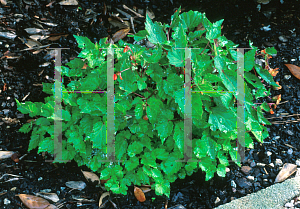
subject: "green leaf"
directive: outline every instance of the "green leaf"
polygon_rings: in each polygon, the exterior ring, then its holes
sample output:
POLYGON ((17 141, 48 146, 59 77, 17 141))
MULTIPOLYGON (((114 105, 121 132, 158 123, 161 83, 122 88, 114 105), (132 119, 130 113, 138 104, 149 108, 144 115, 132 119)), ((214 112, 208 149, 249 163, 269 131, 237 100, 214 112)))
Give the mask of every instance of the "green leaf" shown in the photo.
POLYGON ((175 66, 176 67, 184 67, 185 65, 184 61, 185 59, 185 53, 183 49, 176 49, 178 50, 172 49, 172 51, 169 51, 167 57, 169 60, 170 64, 175 66))
POLYGON ((38 118, 35 122, 36 125, 42 126, 46 126, 50 125, 49 119, 48 121, 46 118, 38 118))
POLYGON ((244 57, 244 61, 245 71, 251 71, 253 68, 255 64, 255 56, 256 50, 254 49, 251 50, 245 53, 244 57))
POLYGON ((39 145, 38 153, 42 152, 46 152, 46 151, 50 153, 53 153, 54 151, 54 139, 50 137, 46 137, 48 138, 43 139, 39 145))
POLYGON ((30 131, 32 128, 32 123, 27 123, 23 125, 19 130, 19 132, 26 133, 30 132, 30 131))
POLYGON ((53 94, 52 87, 53 89, 54 85, 53 83, 42 83, 43 85, 43 92, 47 93, 48 94, 53 94))
POLYGON ((210 40, 216 39, 221 36, 221 26, 224 20, 225 19, 222 19, 214 23, 213 24, 211 28, 208 28, 208 30, 206 34, 206 38, 210 40))
POLYGON ((130 171, 131 170, 135 169, 140 163, 139 162, 139 158, 135 157, 131 157, 130 159, 129 157, 129 161, 128 159, 125 164, 125 168, 130 171))
POLYGON ((167 40, 166 34, 165 33, 162 28, 157 22, 153 23, 147 13, 146 18, 145 28, 149 35, 147 35, 148 40, 152 43, 155 44, 164 44, 167 40))
POLYGON ((184 147, 184 123, 182 122, 175 122, 174 135, 175 144, 178 148, 183 155, 184 147))
POLYGON ((72 132, 72 134, 71 132, 67 141, 69 143, 73 143, 73 148, 74 146, 75 150, 80 152, 81 153, 86 153, 86 145, 83 140, 83 136, 79 136, 78 133, 74 132, 72 132))
POLYGON ((206 172, 206 176, 205 181, 207 181, 211 179, 212 177, 213 179, 214 174, 216 171, 217 170, 215 161, 211 161, 211 159, 207 157, 203 157, 203 159, 202 157, 199 163, 199 168, 200 166, 201 170, 206 172))
POLYGON ((260 66, 256 64, 255 67, 256 72, 263 78, 266 82, 275 87, 279 87, 273 79, 272 75, 268 72, 268 70, 263 69, 262 70, 260 66))
MULTIPOLYGON (((151 155, 149 152, 147 152, 142 156, 141 160, 141 164, 157 169, 156 161, 156 157, 151 155)), ((150 175, 153 176, 153 174, 150 175)))
POLYGON ((147 102, 149 106, 148 106, 146 111, 150 122, 153 124, 157 122, 159 114, 161 113, 161 109, 163 108, 163 103, 162 101, 157 99, 154 97, 150 97, 147 102))
POLYGON ((181 10, 181 5, 177 10, 171 17, 171 23, 170 28, 177 27, 178 24, 180 20, 179 15, 179 14, 181 10))
POLYGON ((172 32, 172 37, 175 41, 175 47, 178 48, 185 48, 187 45, 188 44, 185 30, 184 31, 183 27, 179 27, 175 28, 175 30, 173 34, 172 32))
POLYGON ((236 129, 236 114, 232 111, 222 107, 212 107, 211 110, 212 111, 209 117, 208 123, 211 124, 211 129, 212 131, 216 131, 218 129, 221 131, 225 132, 232 131, 235 129, 236 129))
POLYGON ((159 46, 153 50, 145 50, 143 53, 144 58, 147 62, 152 63, 156 63, 161 59, 162 55, 162 48, 163 47, 159 46))
POLYGON ((133 157, 137 155, 138 154, 140 154, 143 150, 144 145, 141 143, 137 141, 135 141, 129 145, 127 151, 127 152, 129 156, 129 157, 133 157))
POLYGON ((31 135, 31 139, 29 143, 28 152, 38 147, 39 143, 40 143, 41 139, 40 135, 31 135))
POLYGON ((267 49, 265 50, 267 54, 271 55, 272 56, 276 55, 277 54, 277 50, 273 47, 267 47, 269 48, 265 48, 267 49))
POLYGON ((164 87, 163 87, 166 94, 170 95, 171 96, 172 96, 174 92, 182 88, 184 83, 183 79, 179 77, 179 76, 174 73, 170 74, 169 74, 166 80, 163 80, 164 87))
POLYGON ((135 115, 136 119, 141 119, 143 116, 143 105, 144 104, 140 103, 136 105, 135 111, 135 115))
POLYGON ((217 170, 217 174, 222 177, 225 177, 226 175, 226 169, 225 165, 221 164, 219 164, 217 170))
POLYGON ((185 98, 185 90, 184 88, 180 90, 179 90, 174 93, 175 101, 179 106, 180 111, 184 114, 185 98))
POLYGON ((189 10, 191 11, 183 13, 180 16, 180 20, 181 26, 185 31, 190 30, 188 31, 193 31, 195 27, 197 27, 202 21, 202 14, 200 12, 196 11, 189 10))
POLYGON ((93 143, 93 148, 97 148, 102 149, 106 147, 107 138, 106 131, 107 131, 106 124, 100 121, 93 125, 93 129, 91 133, 88 136, 93 143))
POLYGON ((94 44, 86 37, 79 36, 75 35, 73 35, 76 40, 78 44, 79 49, 80 48, 82 48, 86 47, 88 49, 95 49, 95 44, 94 44))
POLYGON ((177 162, 175 161, 179 159, 175 157, 169 157, 168 159, 161 164, 161 168, 167 175, 171 175, 176 173, 181 169, 182 165, 182 163, 181 162, 177 162))
POLYGON ((128 35, 128 37, 134 37, 134 39, 137 43, 138 42, 146 38, 147 35, 149 35, 147 31, 145 30, 140 30, 139 32, 133 35, 128 35))
POLYGON ((158 195, 163 195, 163 194, 167 196, 169 199, 170 193, 170 183, 165 180, 166 181, 164 181, 157 183, 156 181, 155 186, 155 194, 158 195))

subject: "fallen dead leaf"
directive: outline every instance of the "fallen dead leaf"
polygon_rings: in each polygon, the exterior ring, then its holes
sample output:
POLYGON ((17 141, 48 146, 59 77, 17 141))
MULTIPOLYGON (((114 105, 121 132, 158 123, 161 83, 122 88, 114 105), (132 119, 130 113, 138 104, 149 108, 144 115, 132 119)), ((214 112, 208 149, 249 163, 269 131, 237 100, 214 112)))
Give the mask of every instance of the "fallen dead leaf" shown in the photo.
POLYGON ((269 72, 274 78, 278 73, 279 72, 278 69, 280 68, 277 68, 273 69, 271 68, 270 67, 269 72))
POLYGON ((278 105, 280 103, 281 99, 281 94, 278 95, 271 98, 273 99, 271 100, 276 101, 276 105, 278 105))
POLYGON ((23 194, 20 194, 15 196, 19 196, 24 205, 30 209, 44 209, 51 205, 50 204, 47 200, 46 200, 40 197, 35 196, 31 195, 23 194))
POLYGON ((139 188, 135 186, 134 189, 134 194, 138 201, 143 202, 146 200, 144 192, 139 188))
POLYGON ((127 29, 122 29, 118 31, 113 35, 112 39, 114 42, 115 43, 121 39, 123 39, 125 36, 126 38, 126 36, 130 30, 130 28, 125 28, 127 29))
POLYGON ((11 157, 12 160, 17 163, 19 162, 18 154, 16 153, 14 153, 11 157))
POLYGON ((11 158, 11 156, 16 152, 10 151, 0 151, 0 160, 3 159, 11 158))
POLYGON ((56 193, 52 193, 38 192, 40 193, 36 193, 36 195, 46 199, 49 200, 50 200, 54 202, 58 202, 59 200, 59 198, 57 194, 56 193))
POLYGON ((285 180, 295 172, 297 171, 297 165, 292 164, 288 163, 285 163, 280 171, 277 176, 275 180, 275 183, 279 183, 284 181, 285 180))
POLYGON ((105 184, 110 178, 106 180, 100 180, 101 185, 102 184, 105 184))
POLYGON ((105 197, 110 195, 110 193, 108 192, 106 192, 102 194, 99 200, 99 208, 102 204, 102 201, 105 197))
POLYGON ((274 90, 278 90, 282 89, 282 86, 278 84, 280 83, 278 82, 275 83, 280 87, 273 87, 274 90))
POLYGON ((91 172, 85 171, 83 171, 81 170, 83 174, 87 180, 88 181, 94 182, 93 183, 98 181, 99 184, 100 182, 100 181, 99 177, 95 174, 91 172))
POLYGON ((299 67, 295 65, 289 64, 285 64, 286 67, 287 65, 287 67, 292 74, 298 79, 300 79, 300 67, 299 67))
POLYGON ((140 187, 143 192, 146 193, 152 190, 150 189, 152 188, 145 187, 140 187))
POLYGON ((86 183, 82 181, 69 181, 65 183, 66 186, 70 188, 75 189, 81 190, 85 188, 86 187, 86 183))
POLYGON ((61 5, 78 5, 78 2, 75 0, 65 0, 58 3, 61 5))

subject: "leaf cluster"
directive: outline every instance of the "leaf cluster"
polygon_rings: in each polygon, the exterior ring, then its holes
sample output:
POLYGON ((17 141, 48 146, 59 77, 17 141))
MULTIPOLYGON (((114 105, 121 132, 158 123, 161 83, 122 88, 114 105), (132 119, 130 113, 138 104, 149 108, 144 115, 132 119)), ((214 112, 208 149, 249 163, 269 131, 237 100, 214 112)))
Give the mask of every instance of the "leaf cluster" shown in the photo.
MULTIPOLYGON (((108 180, 105 187, 115 193, 127 194, 128 186, 154 183, 152 187, 158 195, 170 195, 170 183, 200 170, 206 171, 206 180, 213 178, 215 173, 224 178, 230 159, 240 166, 239 155, 236 150, 237 130, 237 65, 238 58, 237 45, 220 34, 223 20, 212 23, 206 18, 205 13, 191 11, 180 14, 180 9, 172 16, 170 25, 153 22, 147 15, 145 29, 132 36, 135 41, 147 39, 156 46, 148 48, 135 44, 126 43, 121 40, 116 44, 110 44, 105 37, 95 44, 87 38, 74 35, 81 50, 80 54, 66 65, 56 69, 62 74, 62 118, 55 117, 55 93, 53 84, 43 84, 43 91, 49 94, 44 103, 17 102, 19 111, 32 117, 41 116, 36 120, 23 125, 20 131, 26 133, 32 130, 29 151, 38 148, 38 152, 54 153, 54 119, 62 121, 62 160, 75 160, 79 166, 86 165, 93 171, 101 173, 101 179, 108 180), (115 156, 121 163, 100 162, 107 159, 107 95, 103 93, 70 93, 66 91, 107 91, 108 49, 114 50, 114 74, 122 75, 122 81, 119 77, 114 81, 115 95, 114 118, 115 132, 115 156), (192 94, 192 158, 200 162, 175 162, 184 158, 185 61, 186 57, 185 48, 191 48, 191 90, 200 92, 192 94)), ((270 95, 259 78, 252 73, 253 69, 270 85, 277 86, 269 72, 255 63, 256 48, 250 43, 252 49, 245 53, 244 81, 245 97, 245 147, 253 147, 253 139, 262 142, 269 135, 265 126, 271 124, 263 117, 263 110, 268 111, 268 104, 258 105, 254 103, 255 99, 270 95)), ((275 48, 267 48, 266 54, 276 54, 275 48)))

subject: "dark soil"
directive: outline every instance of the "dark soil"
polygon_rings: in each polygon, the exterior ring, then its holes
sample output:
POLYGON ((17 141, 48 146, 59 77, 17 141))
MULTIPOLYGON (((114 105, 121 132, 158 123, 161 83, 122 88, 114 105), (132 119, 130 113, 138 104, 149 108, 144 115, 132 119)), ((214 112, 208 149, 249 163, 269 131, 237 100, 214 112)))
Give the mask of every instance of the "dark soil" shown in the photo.
MULTIPOLYGON (((173 2, 169 0, 149 1, 116 1, 106 2, 107 12, 118 13, 117 8, 125 11, 122 6, 123 3, 130 8, 136 7, 145 10, 147 6, 154 12, 156 21, 170 23, 170 17, 181 4, 182 11, 197 10, 206 13, 209 20, 214 21, 225 18, 223 32, 226 37, 243 47, 249 47, 249 39, 261 50, 268 46, 273 46, 278 50, 278 54, 269 61, 272 68, 279 68, 279 72, 275 79, 282 86, 282 90, 271 90, 271 96, 260 101, 272 102, 271 97, 281 94, 282 98, 281 103, 274 110, 275 114, 266 113, 266 117, 279 117, 274 119, 269 119, 275 124, 268 126, 270 136, 264 144, 255 142, 255 146, 253 150, 248 149, 246 153, 246 160, 243 164, 243 171, 237 166, 232 164, 225 178, 217 177, 205 183, 205 173, 201 171, 171 184, 171 194, 169 199, 155 195, 154 190, 145 194, 147 199, 144 203, 140 203, 133 194, 133 187, 129 188, 128 195, 112 195, 103 199, 106 203, 104 208, 180 208, 178 204, 185 208, 212 208, 232 200, 260 190, 273 184, 275 178, 279 171, 279 166, 275 159, 281 159, 283 163, 295 163, 300 156, 299 149, 300 127, 297 113, 300 111, 300 100, 299 80, 292 75, 283 64, 287 63, 299 65, 300 53, 300 16, 298 11, 299 5, 297 1, 281 2, 274 0, 265 6, 262 3, 260 13, 257 8, 258 3, 249 0, 231 1, 226 0, 212 1, 203 1, 173 2), (261 167, 255 166, 257 163, 274 164, 274 168, 270 166, 261 167), (270 25, 271 31, 264 31, 260 28, 270 25), (254 182, 247 179, 248 174, 255 177, 254 182)), ((18 133, 19 128, 31 118, 18 112, 15 99, 34 102, 44 102, 44 98, 49 95, 42 92, 42 82, 51 83, 54 77, 54 68, 53 57, 48 50, 41 50, 39 54, 34 54, 30 51, 21 51, 28 47, 21 41, 30 36, 24 29, 29 28, 39 28, 37 18, 43 22, 56 23, 55 27, 42 25, 50 31, 50 37, 57 37, 61 35, 60 39, 51 41, 47 39, 40 41, 42 45, 51 44, 50 48, 71 48, 62 51, 62 64, 66 63, 77 56, 80 51, 76 44, 73 34, 86 36, 95 42, 101 38, 113 35, 118 30, 110 26, 107 15, 104 15, 104 3, 97 1, 79 1, 79 6, 83 9, 78 11, 78 6, 61 6, 55 1, 20 1, 8 2, 6 6, 0 4, 0 31, 13 33, 18 36, 14 38, 3 37, 3 32, 0 36, 0 117, 15 119, 11 121, 3 120, 0 124, 0 150, 18 152, 23 158, 17 163, 9 159, 1 160, 0 169, 0 208, 19 209, 26 207, 15 194, 34 194, 46 188, 58 194, 62 208, 98 208, 98 199, 104 191, 100 187, 87 183, 87 187, 81 191, 68 189, 64 184, 68 181, 86 181, 80 170, 88 170, 83 167, 78 167, 75 162, 64 164, 54 164, 45 162, 47 155, 37 154, 37 149, 27 153, 30 134, 18 133), (84 21, 90 9, 99 14, 94 16, 94 20, 84 21), (95 201, 90 203, 81 203, 74 199, 73 195, 95 201), (14 174, 22 177, 11 177, 3 174, 14 174)), ((136 25, 136 31, 143 29, 144 23, 142 18, 140 24, 136 25)), ((133 42, 130 37, 123 40, 133 42)))

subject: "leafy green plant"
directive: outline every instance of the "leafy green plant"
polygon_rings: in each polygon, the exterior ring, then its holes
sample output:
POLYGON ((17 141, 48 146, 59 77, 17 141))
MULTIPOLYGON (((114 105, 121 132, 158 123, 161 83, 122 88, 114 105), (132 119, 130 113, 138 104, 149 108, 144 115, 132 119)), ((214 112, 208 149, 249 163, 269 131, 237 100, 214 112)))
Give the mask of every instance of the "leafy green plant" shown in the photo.
MULTIPOLYGON (((220 91, 237 91, 237 64, 236 44, 221 35, 222 20, 212 23, 206 18, 205 13, 191 11, 180 14, 180 9, 172 16, 170 25, 157 22, 153 23, 150 18, 146 17, 145 29, 132 36, 136 42, 146 38, 155 45, 152 49, 135 44, 126 43, 121 40, 115 44, 108 43, 107 39, 101 39, 96 45, 87 38, 74 35, 81 50, 78 57, 58 69, 68 84, 62 83, 62 91, 105 91, 107 87, 107 52, 106 48, 120 48, 124 50, 115 50, 114 78, 115 96, 115 123, 116 139, 115 144, 116 160, 122 160, 123 163, 99 162, 107 159, 107 94, 68 93, 62 92, 62 160, 75 160, 79 166, 85 165, 95 172, 101 173, 101 179, 108 180, 105 187, 115 193, 127 194, 128 186, 154 183, 152 187, 158 195, 170 195, 170 183, 175 181, 178 177, 182 179, 200 169, 206 172, 206 182, 216 174, 224 178, 230 159, 240 166, 236 153, 237 125, 237 108, 235 93, 221 93, 220 91), (197 162, 175 162, 184 158, 184 92, 185 52, 184 47, 191 48, 192 80, 192 91, 204 91, 200 93, 192 93, 192 101, 193 159, 201 160, 197 162)), ((245 53, 245 147, 253 147, 253 138, 262 143, 268 134, 265 124, 271 124, 263 117, 263 110, 270 111, 266 103, 256 105, 253 100, 270 95, 259 78, 252 73, 253 69, 270 85, 277 86, 269 72, 254 62, 257 48, 249 44, 253 49, 245 53)), ((45 99, 45 103, 17 102, 19 111, 32 117, 41 116, 36 120, 23 125, 19 131, 27 133, 32 130, 28 151, 38 148, 38 153, 45 151, 54 154, 54 85, 43 83, 43 91, 51 95, 45 99)), ((265 50, 267 56, 277 53, 273 47, 265 50)))

